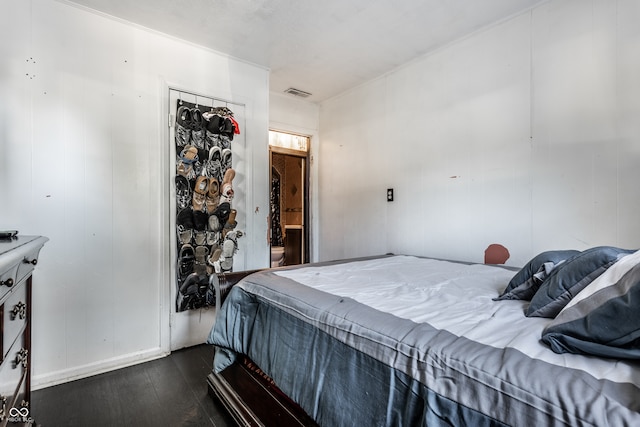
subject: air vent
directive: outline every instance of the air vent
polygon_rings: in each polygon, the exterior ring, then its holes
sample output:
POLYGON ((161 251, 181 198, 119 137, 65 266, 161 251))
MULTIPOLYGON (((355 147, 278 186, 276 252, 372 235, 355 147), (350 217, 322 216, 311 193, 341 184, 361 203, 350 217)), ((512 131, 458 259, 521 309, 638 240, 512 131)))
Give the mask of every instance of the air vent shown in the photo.
POLYGON ((310 96, 313 94, 294 88, 289 88, 284 91, 284 92, 296 96, 305 98, 310 96))

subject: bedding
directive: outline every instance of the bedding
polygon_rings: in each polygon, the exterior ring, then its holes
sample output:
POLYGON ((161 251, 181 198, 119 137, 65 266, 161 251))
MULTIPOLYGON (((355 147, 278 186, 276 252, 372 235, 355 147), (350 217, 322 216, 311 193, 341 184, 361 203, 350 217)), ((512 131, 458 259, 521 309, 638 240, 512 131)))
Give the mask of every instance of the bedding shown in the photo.
POLYGON ((320 425, 332 426, 439 425, 613 425, 632 425, 640 423, 640 369, 634 360, 602 358, 578 354, 555 353, 540 338, 552 319, 523 316, 528 300, 494 301, 514 276, 514 271, 503 267, 452 262, 405 256, 387 257, 265 271, 253 274, 234 286, 222 306, 207 341, 216 346, 213 372, 222 372, 241 354, 247 355, 320 425))
POLYGON ((552 272, 554 268, 573 256, 578 255, 580 252, 576 250, 552 250, 540 253, 532 259, 514 275, 503 292, 495 300, 515 299, 526 300, 531 300, 546 277, 552 272))
POLYGON ((557 353, 568 353, 587 354, 612 358, 640 359, 640 251, 621 259, 574 297, 550 324, 545 327, 542 334, 542 341, 548 344, 557 353))
POLYGON ((613 265, 622 257, 633 253, 635 251, 607 246, 601 246, 588 249, 570 258, 555 268, 543 281, 534 295, 526 312, 527 316, 554 318, 567 303, 584 288, 613 265))

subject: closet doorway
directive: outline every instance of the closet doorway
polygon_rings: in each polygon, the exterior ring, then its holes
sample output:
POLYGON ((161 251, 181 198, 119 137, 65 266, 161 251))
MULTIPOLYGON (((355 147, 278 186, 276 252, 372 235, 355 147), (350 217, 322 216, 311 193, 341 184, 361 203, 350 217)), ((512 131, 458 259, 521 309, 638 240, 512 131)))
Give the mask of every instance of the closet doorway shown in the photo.
POLYGON ((271 267, 278 267, 288 265, 295 265, 309 262, 309 230, 307 224, 309 224, 308 202, 309 186, 308 158, 310 137, 271 130, 269 134, 270 166, 270 225, 271 267))

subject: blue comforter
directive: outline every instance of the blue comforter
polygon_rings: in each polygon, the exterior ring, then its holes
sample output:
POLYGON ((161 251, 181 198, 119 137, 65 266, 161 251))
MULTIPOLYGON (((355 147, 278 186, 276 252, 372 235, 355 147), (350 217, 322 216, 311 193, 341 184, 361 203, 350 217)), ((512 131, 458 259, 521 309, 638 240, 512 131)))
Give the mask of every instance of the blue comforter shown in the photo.
POLYGON ((498 347, 484 344, 427 323, 420 323, 378 310, 350 298, 320 291, 269 271, 250 276, 233 288, 222 307, 207 342, 217 346, 213 370, 218 372, 230 365, 238 353, 245 354, 273 379, 279 387, 322 426, 394 426, 443 425, 464 426, 523 425, 590 425, 605 426, 640 425, 640 389, 632 382, 597 378, 580 369, 557 365, 528 355, 510 346, 498 347))

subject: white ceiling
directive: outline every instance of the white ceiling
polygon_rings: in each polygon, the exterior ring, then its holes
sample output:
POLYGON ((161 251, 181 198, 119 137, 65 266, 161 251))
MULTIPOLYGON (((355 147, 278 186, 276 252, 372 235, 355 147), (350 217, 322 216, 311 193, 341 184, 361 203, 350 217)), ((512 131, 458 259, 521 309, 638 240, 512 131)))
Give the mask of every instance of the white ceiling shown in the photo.
POLYGON ((313 94, 308 100, 319 102, 386 73, 403 64, 482 28, 529 9, 547 0, 134 0, 73 0, 66 3, 74 3, 268 68, 270 68, 270 91, 282 92, 290 86, 313 94))

